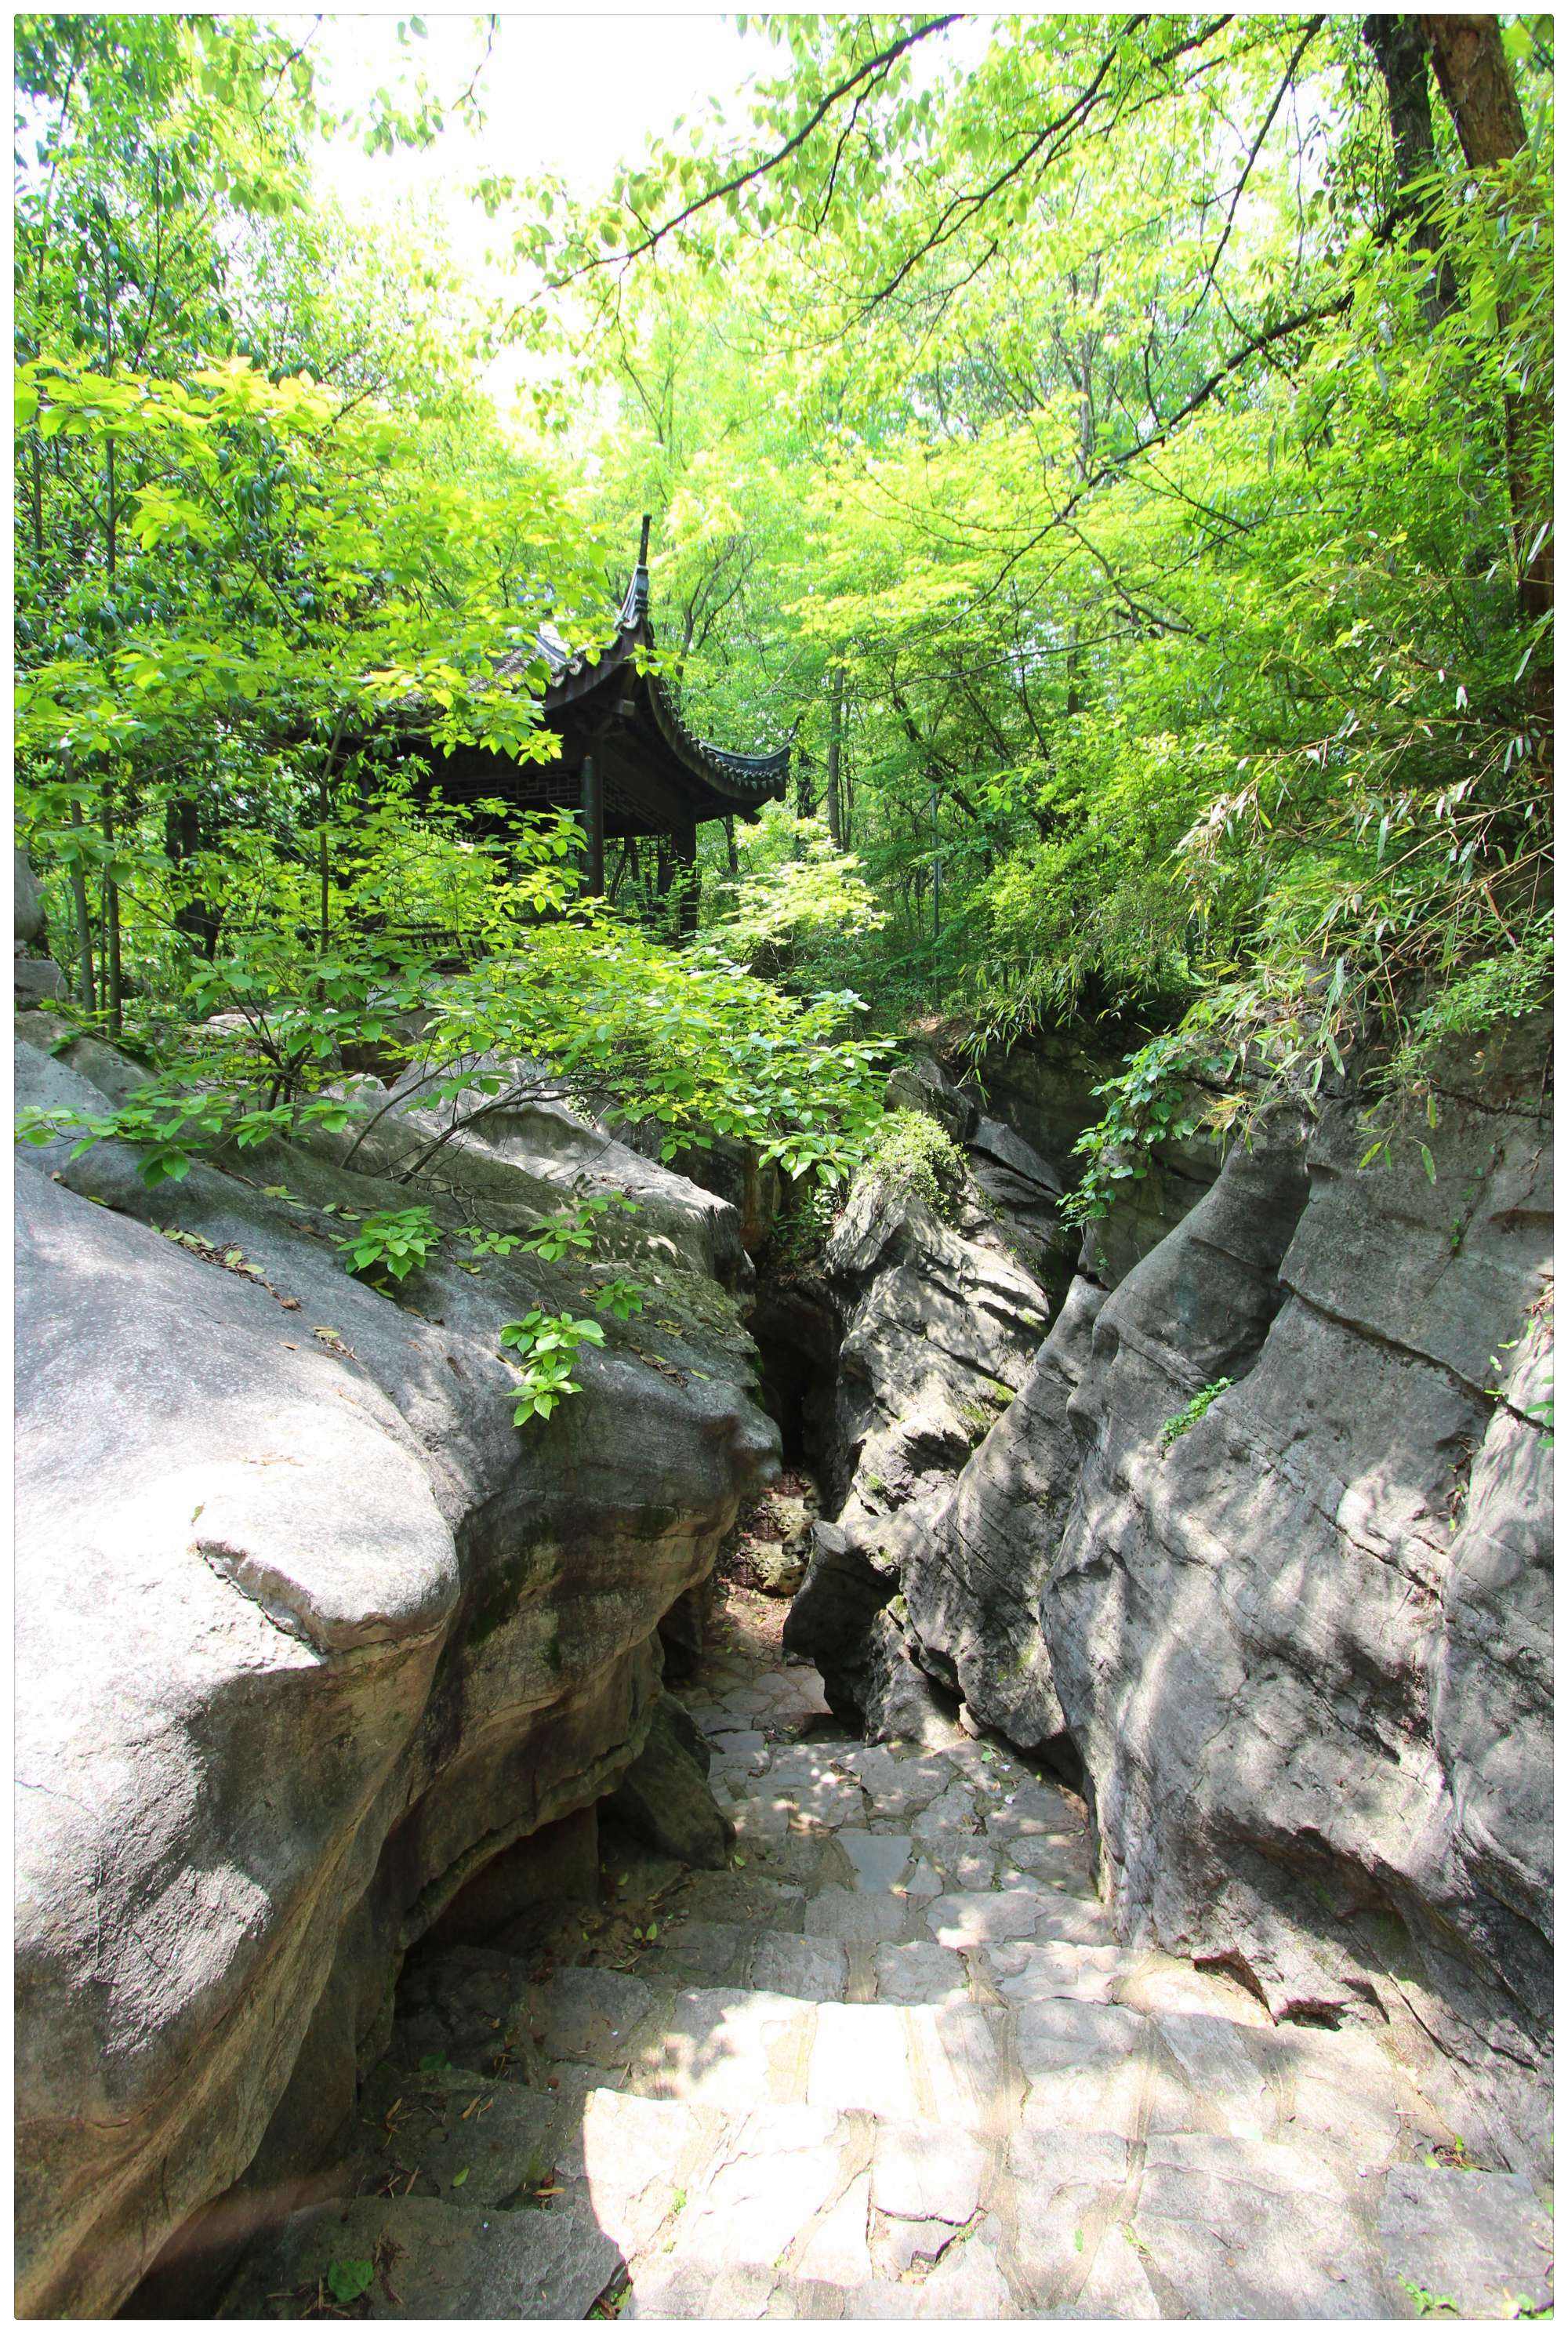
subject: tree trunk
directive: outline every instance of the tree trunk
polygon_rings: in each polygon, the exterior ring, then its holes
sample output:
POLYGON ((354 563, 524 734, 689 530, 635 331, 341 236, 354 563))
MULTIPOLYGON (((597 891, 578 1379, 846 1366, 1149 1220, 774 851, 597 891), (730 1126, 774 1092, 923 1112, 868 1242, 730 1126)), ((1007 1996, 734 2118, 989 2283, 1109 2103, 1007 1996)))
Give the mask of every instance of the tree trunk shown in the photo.
POLYGON ((842 849, 843 826, 841 795, 842 700, 842 678, 841 670, 834 667, 831 680, 829 738, 826 773, 826 815, 831 837, 835 849, 842 849))
MULTIPOLYGON (((123 1030, 122 998, 123 995, 118 886, 106 869, 103 876, 102 901, 104 1000, 110 1033, 118 1037, 123 1030)), ((106 844, 112 848, 114 838, 113 814, 107 780, 101 805, 101 831, 106 844)))
MULTIPOLYGON (((1495 169, 1518 153, 1526 140, 1524 117, 1496 16, 1424 14, 1419 20, 1430 48, 1438 82, 1468 167, 1477 175, 1495 169)), ((1534 492, 1527 448, 1530 439, 1551 429, 1539 391, 1505 393, 1505 418, 1509 493, 1520 574, 1519 598, 1522 613, 1533 622, 1551 611, 1554 595, 1554 561, 1548 498, 1534 492)), ((1499 305, 1498 332, 1506 331, 1506 315, 1499 305)))
MULTIPOLYGON (((177 871, 202 847, 197 805, 188 798, 176 798, 169 803, 166 815, 166 854, 177 871)), ((174 923, 177 930, 197 943, 210 960, 216 951, 217 920, 207 902, 198 897, 185 901, 175 910, 174 923)))
POLYGON ((1453 120, 1467 164, 1478 174, 1515 155, 1525 142, 1525 126, 1511 70, 1503 48, 1498 17, 1491 15, 1424 14, 1418 20, 1430 48, 1439 88, 1453 120))
MULTIPOLYGON (((1412 185, 1433 171, 1435 157, 1428 71, 1428 43, 1417 18, 1401 15, 1368 15, 1361 30, 1385 84, 1397 189, 1402 198, 1412 185)), ((1434 327, 1457 296, 1452 268, 1440 254, 1440 232, 1429 199, 1419 202, 1412 245, 1434 256, 1435 266, 1424 296, 1428 323, 1434 327)))
POLYGON ((796 815, 802 819, 813 817, 815 812, 815 797, 811 758, 803 747, 797 747, 795 757, 796 776, 796 815))
POLYGON ((732 879, 738 878, 739 867, 735 816, 731 814, 724 821, 726 852, 727 872, 732 879))
MULTIPOLYGON (((87 889, 83 863, 78 858, 72 863, 70 882, 75 917, 78 957, 78 999, 84 1012, 90 1015, 95 1011, 93 962, 87 889)), ((72 828, 81 829, 83 825, 80 805, 73 801, 71 806, 70 821, 72 828)))
POLYGON ((323 767, 319 784, 319 808, 321 825, 319 850, 320 930, 320 955, 324 959, 328 950, 330 933, 330 863, 329 854, 330 778, 328 767, 323 767))

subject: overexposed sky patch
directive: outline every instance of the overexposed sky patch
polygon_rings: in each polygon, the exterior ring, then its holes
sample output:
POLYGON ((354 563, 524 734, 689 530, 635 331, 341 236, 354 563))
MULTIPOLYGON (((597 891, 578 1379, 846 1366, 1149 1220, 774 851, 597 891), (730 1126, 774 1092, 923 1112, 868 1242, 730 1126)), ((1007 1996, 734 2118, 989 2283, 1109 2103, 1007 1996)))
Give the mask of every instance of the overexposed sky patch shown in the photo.
POLYGON ((483 124, 458 111, 432 148, 368 156, 345 138, 322 146, 320 183, 344 202, 374 205, 406 195, 433 195, 449 218, 456 249, 478 255, 488 239, 483 212, 467 199, 467 189, 482 170, 523 178, 556 171, 582 197, 602 190, 615 165, 717 100, 735 115, 747 78, 776 69, 778 53, 759 36, 742 37, 733 19, 717 15, 578 14, 500 16, 486 59, 486 25, 482 16, 428 16, 425 38, 399 43, 397 16, 335 15, 323 19, 310 49, 330 101, 362 107, 379 88, 411 98, 415 77, 422 70, 435 95, 449 107, 475 80, 483 124))
MULTIPOLYGON (((367 155, 355 138, 341 135, 318 148, 315 173, 320 190, 370 226, 403 205, 434 216, 455 262, 487 294, 505 303, 513 285, 503 217, 492 222, 471 191, 482 174, 499 173, 518 179, 556 173, 582 198, 603 192, 618 162, 639 156, 650 139, 674 136, 676 123, 719 107, 732 121, 744 117, 746 83, 779 69, 780 53, 760 35, 742 36, 733 18, 714 14, 575 14, 501 15, 492 34, 480 14, 425 14, 426 37, 399 38, 399 15, 342 14, 279 20, 305 37, 328 105, 362 111, 380 90, 410 111, 420 74, 447 114, 447 126, 431 146, 367 155), (456 102, 472 87, 476 106, 456 102)), ((486 369, 486 386, 503 406, 533 367, 520 351, 505 352, 486 369)))

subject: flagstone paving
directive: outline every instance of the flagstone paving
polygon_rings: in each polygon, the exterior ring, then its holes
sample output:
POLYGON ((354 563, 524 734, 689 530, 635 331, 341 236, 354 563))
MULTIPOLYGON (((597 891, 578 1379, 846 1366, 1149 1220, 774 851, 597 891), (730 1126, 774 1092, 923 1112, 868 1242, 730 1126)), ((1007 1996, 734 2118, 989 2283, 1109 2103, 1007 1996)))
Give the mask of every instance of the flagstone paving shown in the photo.
POLYGON ((336 2308, 364 2269, 372 2281, 347 2310, 364 2316, 923 2319, 1505 2316, 1549 2300, 1551 2220, 1524 2176, 1455 2165, 1456 2136, 1414 2088, 1374 2027, 1274 2027, 1261 2004, 1224 1975, 1121 1943, 1093 1886, 1084 1807, 1002 1746, 952 1730, 919 1749, 862 1746, 828 1717, 814 1671, 784 1666, 741 1591, 730 1592, 728 1639, 687 1697, 714 1754, 710 1780, 737 1832, 731 1869, 697 1875, 609 1839, 611 1904, 498 1946, 417 1953, 405 1978, 390 2055, 368 2088, 344 2198, 296 2218, 240 2271, 220 2315, 283 2317, 336 2308))

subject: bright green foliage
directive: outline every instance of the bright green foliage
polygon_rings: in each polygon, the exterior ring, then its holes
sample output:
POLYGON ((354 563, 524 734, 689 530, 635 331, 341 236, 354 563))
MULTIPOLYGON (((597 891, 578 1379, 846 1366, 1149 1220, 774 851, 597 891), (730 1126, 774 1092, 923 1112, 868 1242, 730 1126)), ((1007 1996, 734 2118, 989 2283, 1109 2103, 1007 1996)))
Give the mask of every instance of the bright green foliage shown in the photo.
POLYGON ((899 1109, 887 1114, 863 1157, 860 1176, 880 1184, 887 1191, 914 1194, 944 1218, 952 1214, 963 1193, 967 1177, 963 1153, 937 1121, 921 1112, 899 1109))
MULTIPOLYGON (((113 1114, 27 1119, 24 1140, 129 1141, 149 1183, 180 1179, 195 1157, 330 1132, 352 1163, 402 1091, 438 1123, 398 1169, 407 1182, 491 1112, 557 1099, 655 1133, 664 1159, 723 1138, 825 1204, 875 1144, 885 1172, 950 1173, 899 1125, 879 1145, 886 1036, 934 1011, 964 1017, 978 1046, 1071 1019, 1146 1038, 1108 1091, 1071 1214, 1098 1215, 1161 1143, 1236 1131, 1370 1061, 1385 1084, 1368 1161, 1438 1114, 1437 1047, 1535 1009, 1551 971, 1552 20, 1503 24, 1525 142, 1477 169, 1430 75, 1431 152, 1395 155, 1382 74, 1361 16, 767 17, 751 117, 670 126, 589 201, 559 186, 487 185, 517 275, 493 313, 428 233, 396 218, 357 232, 311 189, 323 101, 293 30, 234 17, 25 16, 18 25, 15 510, 17 815, 80 1022, 121 1038, 154 1075, 113 1114), (792 802, 702 833, 700 942, 672 948, 669 911, 622 860, 615 910, 580 899, 573 825, 445 805, 432 793, 447 747, 548 760, 541 622, 590 650, 606 639, 641 511, 652 510, 659 654, 695 728, 740 747, 793 742, 792 802), (526 341, 535 429, 502 425, 477 380, 505 340, 526 341)), ((374 151, 437 133, 438 108, 380 92, 354 132, 374 151)), ((471 1232, 466 1256, 583 1253, 573 1230, 471 1232)))
POLYGON ((1192 1080, 1199 1068, 1217 1069, 1212 1058, 1199 1056, 1193 1039, 1184 1034, 1169 1034, 1151 1041, 1129 1058, 1123 1073, 1092 1089, 1107 1104, 1102 1118, 1079 1139, 1074 1151, 1089 1162, 1076 1188, 1064 1198, 1060 1213, 1066 1222, 1083 1222, 1107 1215, 1121 1186, 1148 1173, 1152 1146, 1160 1143, 1178 1143, 1192 1135, 1202 1123, 1203 1108, 1192 1099, 1192 1080))
MULTIPOLYGON (((1231 1124, 1285 1090, 1309 1099, 1352 1045, 1392 1056, 1400 1090, 1420 1095, 1427 1031, 1454 990, 1470 1024, 1539 995, 1549 940, 1551 620, 1535 581, 1550 528, 1552 24, 1509 19, 1503 36, 1527 133, 1517 156, 1477 172, 1424 66, 1435 135, 1429 167, 1399 178, 1381 80, 1359 17, 1001 18, 954 34, 889 18, 761 19, 781 57, 748 124, 699 124, 625 169, 604 201, 579 207, 512 189, 519 257, 570 294, 527 308, 534 331, 582 345, 585 307, 619 408, 595 448, 615 507, 661 511, 655 593, 681 611, 685 686, 716 730, 797 739, 798 807, 822 810, 837 738, 836 850, 854 856, 884 920, 858 931, 851 981, 890 1026, 912 1011, 960 1008, 999 1038, 1073 1016, 1114 1014, 1163 1030, 1192 1012, 1206 1049, 1230 1062, 1231 1124)), ((782 900, 813 883, 772 863, 782 900)))
POLYGON ((863 961, 866 940, 888 922, 854 854, 837 852, 822 821, 774 812, 742 839, 741 873, 717 921, 716 936, 729 951, 771 979, 806 988, 854 978, 863 961))
POLYGON ((630 1276, 617 1276, 596 1287, 593 1297, 595 1310, 611 1316, 623 1323, 641 1313, 646 1304, 648 1292, 644 1285, 630 1276))
POLYGON ((414 1206, 401 1210, 377 1210, 364 1217, 353 1234, 337 1243, 345 1257, 345 1269, 370 1279, 390 1278, 399 1283, 423 1268, 442 1240, 442 1233, 428 1208, 414 1206))
POLYGON ((770 1228, 762 1260, 769 1278, 819 1273, 836 1215, 835 1194, 826 1187, 803 1181, 784 1194, 784 1202, 770 1228))
POLYGON ((1395 2281, 1411 2297, 1419 2318, 1440 2314, 1459 2315, 1458 2306, 1453 2298, 1421 2286, 1418 2281, 1401 2273, 1395 2281))
POLYGON ((1202 1388, 1180 1411, 1166 1420, 1161 1428, 1160 1440, 1162 1452, 1167 1451, 1205 1415, 1214 1401, 1231 1387, 1234 1381, 1227 1377, 1215 1381, 1202 1388))
POLYGON ((520 1365, 514 1410, 514 1423, 520 1426, 534 1416, 548 1420, 562 1400, 582 1390, 571 1373, 581 1345, 603 1345, 605 1334, 599 1322, 565 1314, 551 1316, 537 1308, 502 1328, 500 1343, 514 1353, 520 1365))
POLYGON ((592 1249, 602 1220, 612 1210, 636 1213, 640 1203, 620 1193, 583 1199, 570 1209, 546 1219, 522 1243, 526 1250, 552 1262, 570 1254, 585 1254, 592 1249))
POLYGON ((478 1259, 488 1256, 505 1257, 523 1243, 523 1233, 495 1232, 477 1226, 459 1227, 457 1235, 469 1245, 469 1259, 460 1259, 465 1269, 479 1270, 478 1259))

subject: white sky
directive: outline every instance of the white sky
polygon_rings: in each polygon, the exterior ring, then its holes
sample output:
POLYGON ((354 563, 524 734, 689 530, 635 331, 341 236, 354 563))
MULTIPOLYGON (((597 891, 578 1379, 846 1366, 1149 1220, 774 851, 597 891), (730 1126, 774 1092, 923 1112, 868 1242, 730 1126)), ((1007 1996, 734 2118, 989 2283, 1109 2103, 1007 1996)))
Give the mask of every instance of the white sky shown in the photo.
MULTIPOLYGON (((486 232, 483 214, 461 192, 479 169, 492 169, 518 177, 559 170, 582 195, 601 188, 618 160, 639 152, 650 136, 667 134, 678 115, 691 116, 713 96, 732 103, 751 74, 777 70, 778 52, 756 34, 743 40, 732 19, 715 15, 589 14, 502 15, 476 92, 486 120, 476 132, 460 115, 431 149, 370 157, 341 139, 322 149, 322 184, 345 202, 385 203, 389 194, 436 194, 459 251, 482 252, 486 232)), ((411 98, 416 73, 423 70, 435 96, 449 104, 467 87, 484 52, 485 24, 480 16, 425 14, 427 38, 399 44, 397 15, 342 14, 324 18, 309 48, 331 100, 361 104, 380 87, 411 98)))

